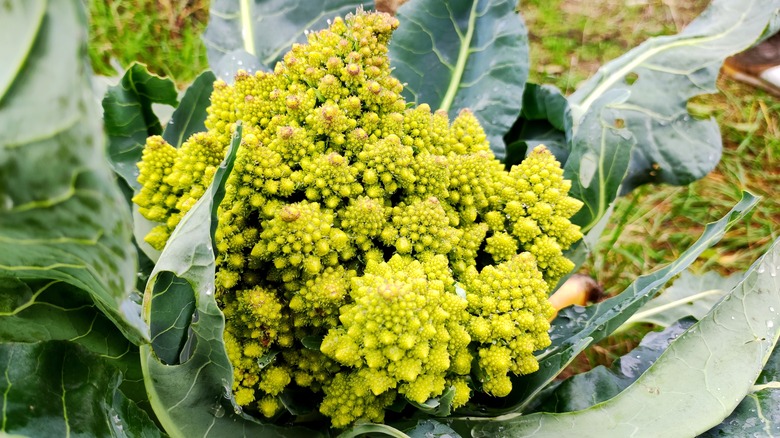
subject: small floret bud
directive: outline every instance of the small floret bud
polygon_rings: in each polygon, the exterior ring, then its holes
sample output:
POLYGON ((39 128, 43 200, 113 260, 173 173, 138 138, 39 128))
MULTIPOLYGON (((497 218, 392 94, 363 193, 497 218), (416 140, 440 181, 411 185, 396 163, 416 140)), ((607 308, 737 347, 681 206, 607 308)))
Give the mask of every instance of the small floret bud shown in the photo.
POLYGON ((274 396, 278 394, 290 383, 291 379, 289 371, 283 367, 275 366, 269 366, 264 369, 258 387, 268 394, 274 396))
POLYGON ((281 405, 276 397, 267 396, 262 399, 258 402, 258 409, 261 414, 268 418, 275 416, 277 412, 281 409, 281 405))
POLYGON ((514 238, 506 232, 498 232, 486 239, 486 244, 485 251, 493 256, 493 257, 496 262, 500 262, 508 259, 517 254, 518 246, 514 238))

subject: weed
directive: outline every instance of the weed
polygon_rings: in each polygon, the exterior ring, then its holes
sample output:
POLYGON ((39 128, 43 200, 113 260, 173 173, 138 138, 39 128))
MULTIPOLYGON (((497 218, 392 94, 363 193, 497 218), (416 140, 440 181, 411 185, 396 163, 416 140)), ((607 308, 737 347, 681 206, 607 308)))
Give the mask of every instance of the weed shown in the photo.
POLYGON ((199 73, 207 68, 206 52, 200 36, 207 22, 208 14, 208 0, 138 0, 130 2, 116 0, 90 1, 90 34, 89 55, 95 72, 104 75, 117 75, 116 69, 112 60, 116 60, 121 67, 126 67, 135 60, 145 63, 152 72, 173 78, 181 87, 191 81, 199 73))

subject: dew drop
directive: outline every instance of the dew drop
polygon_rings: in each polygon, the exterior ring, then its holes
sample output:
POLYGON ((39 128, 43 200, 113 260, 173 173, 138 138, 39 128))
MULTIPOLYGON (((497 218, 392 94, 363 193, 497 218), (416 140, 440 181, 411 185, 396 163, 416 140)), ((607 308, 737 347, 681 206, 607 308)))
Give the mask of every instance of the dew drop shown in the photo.
POLYGON ((775 309, 774 308, 770 306, 769 309, 771 312, 775 312, 775 309))
POLYGON ((757 268, 757 272, 758 274, 762 274, 764 273, 766 269, 765 270, 765 265, 763 263, 757 268))
POLYGON ((113 413, 113 408, 112 410, 111 419, 114 427, 117 432, 119 432, 123 431, 123 423, 121 418, 115 413, 113 413))
POLYGON ((775 324, 771 321, 767 321, 767 326, 768 328, 772 328, 774 325, 775 324))
POLYGON ((225 414, 225 410, 223 406, 219 403, 215 404, 210 410, 210 411, 214 417, 218 418, 222 418, 225 414))

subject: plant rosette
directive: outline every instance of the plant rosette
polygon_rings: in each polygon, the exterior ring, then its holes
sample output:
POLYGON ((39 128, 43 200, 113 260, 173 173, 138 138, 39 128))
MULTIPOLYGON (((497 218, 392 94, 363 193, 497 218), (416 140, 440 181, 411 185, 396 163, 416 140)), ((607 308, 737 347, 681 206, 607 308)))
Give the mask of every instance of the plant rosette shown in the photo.
POLYGON ((527 36, 513 4, 506 1, 408 1, 394 16, 361 10, 348 0, 317 6, 294 3, 280 16, 278 1, 250 2, 215 0, 206 39, 212 68, 179 97, 172 82, 149 74, 142 65, 133 65, 103 100, 108 159, 104 159, 94 103, 81 65, 82 43, 51 37, 83 28, 78 2, 12 2, 1 22, 22 40, 4 55, 10 64, 0 69, 1 175, 9 175, 0 229, 2 293, 3 432, 35 436, 61 432, 100 436, 290 436, 386 434, 392 436, 559 436, 573 431, 588 436, 663 435, 687 436, 777 429, 775 347, 779 332, 778 244, 711 300, 712 293, 681 284, 667 297, 650 300, 747 213, 758 199, 747 193, 725 218, 708 225, 699 240, 668 266, 638 278, 625 292, 597 304, 554 310, 547 298, 588 255, 617 196, 650 181, 684 184, 705 175, 719 159, 720 137, 714 121, 690 119, 684 107, 689 97, 712 89, 720 62, 758 40, 777 7, 769 2, 717 1, 681 34, 653 39, 607 65, 568 98, 549 86, 527 84, 527 36), (650 314, 665 327, 610 369, 597 368, 561 382, 555 378, 580 351, 650 314), (57 101, 46 136, 27 128, 32 103, 57 101), (56 172, 38 172, 45 150, 64 158, 56 172), (157 120, 152 104, 176 106, 168 124, 157 120), (57 81, 47 81, 44 66, 58 66, 57 81), (682 147, 679 132, 687 132, 698 145, 682 147), (696 312, 682 310, 685 300, 697 300, 696 312), (74 407, 86 403, 95 408, 85 414, 74 407), (57 397, 38 397, 44 387, 57 397))

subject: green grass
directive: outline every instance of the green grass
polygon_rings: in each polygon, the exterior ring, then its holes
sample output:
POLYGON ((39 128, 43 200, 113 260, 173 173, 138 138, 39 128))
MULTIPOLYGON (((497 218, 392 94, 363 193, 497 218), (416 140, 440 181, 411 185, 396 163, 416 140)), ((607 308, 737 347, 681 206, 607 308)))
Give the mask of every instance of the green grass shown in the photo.
POLYGON ((618 57, 651 36, 677 33, 682 22, 687 22, 701 11, 707 2, 702 0, 687 2, 685 6, 679 5, 669 6, 676 2, 613 0, 522 0, 519 6, 528 26, 531 46, 531 67, 530 78, 532 82, 553 84, 568 94, 574 91, 578 83, 591 76, 604 61, 618 57))
POLYGON ((125 68, 135 61, 144 62, 155 74, 171 77, 181 88, 193 80, 199 73, 207 68, 206 50, 200 38, 208 17, 208 0, 134 0, 130 1, 112 0, 92 0, 90 4, 90 34, 89 55, 95 72, 104 75, 117 75, 116 70, 112 64, 112 59, 116 59, 121 67, 125 68))

